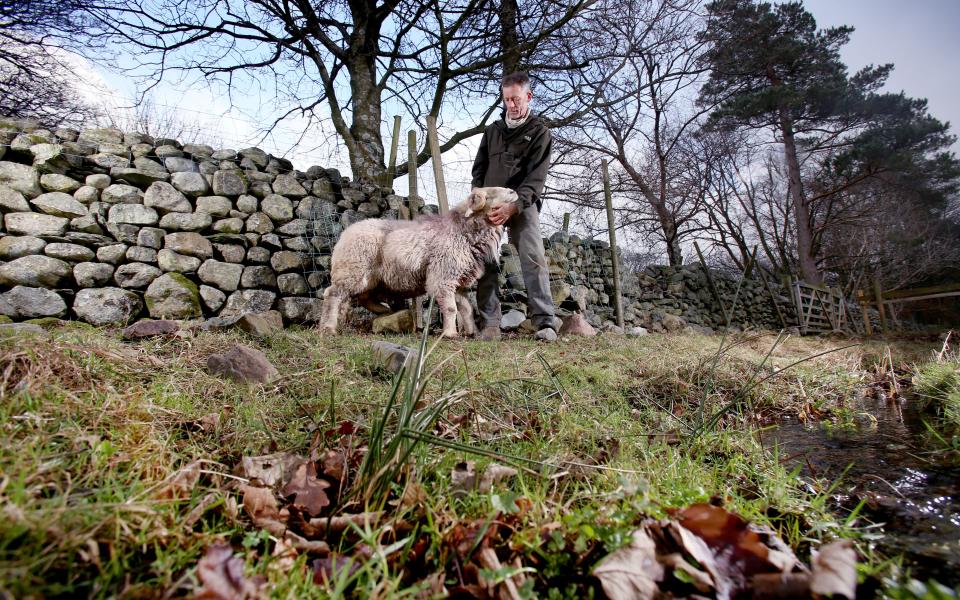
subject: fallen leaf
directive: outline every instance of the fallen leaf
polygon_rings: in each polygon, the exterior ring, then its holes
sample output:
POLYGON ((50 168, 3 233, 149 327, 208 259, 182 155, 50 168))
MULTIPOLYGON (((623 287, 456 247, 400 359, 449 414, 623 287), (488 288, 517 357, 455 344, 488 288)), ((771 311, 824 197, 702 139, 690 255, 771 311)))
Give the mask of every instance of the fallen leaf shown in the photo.
POLYGON ((342 451, 336 451, 329 448, 324 454, 321 461, 323 472, 327 477, 342 483, 346 476, 348 467, 346 457, 342 451))
POLYGON ((257 600, 267 597, 266 590, 266 581, 264 577, 259 575, 251 578, 244 577, 243 573, 244 561, 238 557, 233 556, 231 547, 227 544, 217 543, 207 548, 205 555, 199 562, 197 568, 197 576, 203 585, 194 598, 205 600, 257 600))
POLYGON ((220 415, 217 413, 211 413, 201 417, 200 422, 201 429, 206 432, 212 432, 216 430, 219 425, 220 419, 220 415))
POLYGON ((810 590, 815 596, 825 597, 841 595, 852 600, 856 595, 857 576, 856 571, 857 555, 850 540, 841 540, 822 547, 812 558, 812 572, 810 590))
POLYGON ((288 574, 294 568, 298 554, 297 550, 289 540, 285 538, 277 541, 271 554, 272 559, 269 565, 269 569, 284 574, 288 574))
POLYGON ((157 490, 155 497, 162 499, 172 499, 188 497, 191 495, 199 479, 202 464, 199 460, 191 463, 179 469, 173 477, 167 483, 157 490))
POLYGON ((605 593, 612 600, 625 600, 636 599, 641 600, 653 598, 658 588, 657 583, 663 579, 664 570, 657 560, 655 543, 642 528, 632 532, 632 540, 630 544, 613 552, 601 560, 593 569, 593 575, 598 578, 605 593))
POLYGON ((517 475, 517 470, 513 468, 494 463, 490 463, 486 468, 478 484, 478 490, 482 493, 489 493, 494 485, 506 478, 517 475))
POLYGON ((301 463, 305 462, 303 458, 294 454, 283 452, 255 457, 243 457, 241 463, 243 477, 267 487, 275 487, 286 483, 301 463))
POLYGON ((722 554, 728 557, 728 561, 742 572, 745 577, 760 573, 776 570, 769 560, 769 548, 762 543, 758 534, 749 528, 749 523, 741 517, 721 507, 705 503, 697 503, 675 513, 680 523, 687 529, 704 540, 718 555, 722 554))
POLYGON ((454 496, 462 496, 476 488, 477 478, 474 461, 463 461, 457 463, 454 467, 451 473, 451 491, 454 496))
POLYGON ((333 554, 327 557, 315 559, 311 564, 313 572, 313 580, 315 584, 322 584, 327 583, 344 576, 344 571, 348 577, 360 568, 361 564, 357 559, 338 554, 333 554))
POLYGON ((324 490, 330 486, 329 482, 317 478, 315 462, 304 462, 297 468, 292 477, 283 489, 282 493, 283 497, 296 496, 293 505, 313 516, 318 515, 330 502, 324 490))
POLYGON ((724 600, 731 597, 734 589, 741 587, 744 582, 742 576, 736 581, 731 581, 731 575, 736 576, 736 573, 729 573, 719 565, 714 553, 703 539, 676 522, 668 522, 664 529, 670 532, 674 540, 678 542, 680 547, 686 555, 691 557, 709 574, 718 600, 724 600))
POLYGON ((286 530, 286 522, 289 515, 286 511, 279 511, 277 504, 277 500, 273 492, 268 488, 263 488, 246 485, 241 485, 240 490, 243 495, 243 508, 255 525, 278 537, 282 537, 286 530))

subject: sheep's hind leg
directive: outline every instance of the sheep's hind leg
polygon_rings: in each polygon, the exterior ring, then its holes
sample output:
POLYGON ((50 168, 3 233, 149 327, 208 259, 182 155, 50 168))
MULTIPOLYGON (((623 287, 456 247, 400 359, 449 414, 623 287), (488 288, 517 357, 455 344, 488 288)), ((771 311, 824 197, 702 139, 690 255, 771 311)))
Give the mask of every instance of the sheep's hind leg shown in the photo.
POLYGON ((463 293, 458 291, 455 297, 458 313, 458 317, 461 331, 465 337, 472 337, 476 331, 473 316, 473 311, 468 298, 463 293))

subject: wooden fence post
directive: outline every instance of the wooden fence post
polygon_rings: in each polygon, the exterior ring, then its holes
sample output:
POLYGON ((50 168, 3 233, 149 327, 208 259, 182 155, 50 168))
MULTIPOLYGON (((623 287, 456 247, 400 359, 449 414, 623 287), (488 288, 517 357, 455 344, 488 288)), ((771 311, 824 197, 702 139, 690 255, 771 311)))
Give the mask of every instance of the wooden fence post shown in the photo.
POLYGON ((614 285, 614 298, 617 327, 624 328, 624 320, 621 295, 621 284, 619 270, 614 216, 612 204, 612 195, 608 167, 608 163, 605 158, 602 162, 603 185, 606 207, 611 255, 614 285))
MULTIPOLYGON (((419 211, 419 202, 417 186, 417 138, 415 130, 409 130, 408 135, 408 205, 409 217, 412 221, 419 211)), ((418 331, 423 329, 424 325, 422 316, 423 300, 422 296, 412 299, 412 306, 414 321, 414 328, 418 331)))
POLYGON ((868 312, 869 308, 869 304, 866 299, 868 294, 862 289, 858 289, 856 293, 861 312, 862 317, 864 324, 864 329, 866 334, 872 336, 873 334, 872 324, 870 320, 868 312))
POLYGON ((562 232, 564 233, 568 233, 569 229, 570 215, 570 213, 565 212, 563 216, 562 232))
POLYGON ((697 242, 695 240, 694 245, 695 249, 702 267, 710 290, 715 299, 718 303, 724 316, 726 326, 729 327, 731 324, 732 315, 728 314, 724 303, 718 289, 715 284, 708 268, 701 250, 697 242))
POLYGON ((882 291, 878 280, 874 279, 873 282, 873 289, 875 297, 875 300, 877 304, 880 318, 881 328, 883 335, 888 335, 888 328, 882 294, 882 291))
POLYGON ((441 215, 448 213, 448 205, 440 152, 440 148, 438 140, 435 116, 431 115, 427 117, 428 132, 428 144, 430 149, 437 191, 437 196, 441 215))
POLYGON ((382 186, 392 188, 394 179, 396 174, 396 167, 401 121, 401 117, 397 114, 394 118, 393 134, 389 159, 388 169, 382 186))

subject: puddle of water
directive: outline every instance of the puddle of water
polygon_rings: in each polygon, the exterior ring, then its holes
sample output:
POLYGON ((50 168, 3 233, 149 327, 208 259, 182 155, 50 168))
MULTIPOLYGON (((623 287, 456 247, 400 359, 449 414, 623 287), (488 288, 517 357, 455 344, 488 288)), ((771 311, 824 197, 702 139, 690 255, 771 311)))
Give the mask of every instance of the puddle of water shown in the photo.
POLYGON ((877 545, 886 554, 902 554, 914 577, 921 579, 933 578, 949 586, 960 584, 960 467, 948 465, 945 458, 922 446, 924 426, 920 415, 907 400, 902 410, 893 402, 866 399, 860 410, 876 417, 876 426, 861 427, 854 431, 828 431, 818 424, 806 425, 795 420, 787 420, 763 433, 762 438, 766 448, 778 447, 788 466, 800 466, 802 476, 833 482, 843 477, 835 493, 839 508, 852 509, 862 498, 868 501, 861 515, 875 523, 883 523, 877 545))

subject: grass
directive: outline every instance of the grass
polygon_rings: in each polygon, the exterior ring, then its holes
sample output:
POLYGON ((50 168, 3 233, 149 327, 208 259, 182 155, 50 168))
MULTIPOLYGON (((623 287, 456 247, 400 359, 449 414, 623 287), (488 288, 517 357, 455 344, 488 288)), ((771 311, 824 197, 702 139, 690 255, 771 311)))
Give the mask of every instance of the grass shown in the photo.
MULTIPOLYGON (((0 338, 0 595, 54 597, 154 597, 190 594, 198 589, 196 567, 207 546, 224 540, 245 560, 247 573, 266 576, 272 597, 323 597, 340 594, 397 597, 427 595, 440 584, 454 585, 472 541, 493 535, 518 563, 484 571, 493 580, 524 570, 528 590, 549 597, 583 597, 600 592, 589 570, 602 556, 629 541, 631 531, 645 518, 666 516, 668 509, 717 498, 749 520, 771 526, 803 557, 824 538, 857 536, 855 525, 829 512, 824 494, 810 493, 758 440, 757 429, 783 416, 829 419, 855 404, 871 370, 887 353, 887 346, 868 342, 826 354, 849 341, 790 338, 778 344, 774 334, 741 334, 730 338, 717 361, 719 338, 695 336, 600 337, 540 346, 522 338, 491 345, 472 341, 435 341, 424 371, 397 381, 371 364, 369 336, 320 337, 310 329, 290 329, 258 342, 238 332, 185 333, 174 337, 125 344, 114 329, 50 328, 51 338, 0 338), (283 451, 306 455, 324 448, 346 448, 362 457, 352 478, 365 484, 340 500, 339 508, 387 510, 390 521, 350 528, 330 539, 331 555, 281 556, 281 541, 253 525, 237 506, 236 469, 242 458, 283 451), (264 387, 226 382, 206 372, 206 357, 235 343, 258 346, 281 372, 281 379, 264 387), (458 461, 475 460, 479 472, 492 462, 513 464, 520 473, 489 492, 455 490, 450 475, 458 461), (342 423, 351 423, 357 434, 343 434, 342 423)), ((903 343, 890 348, 896 361, 911 362, 930 353, 927 345, 903 343)), ((401 336, 396 342, 416 347, 421 340, 401 336)))

